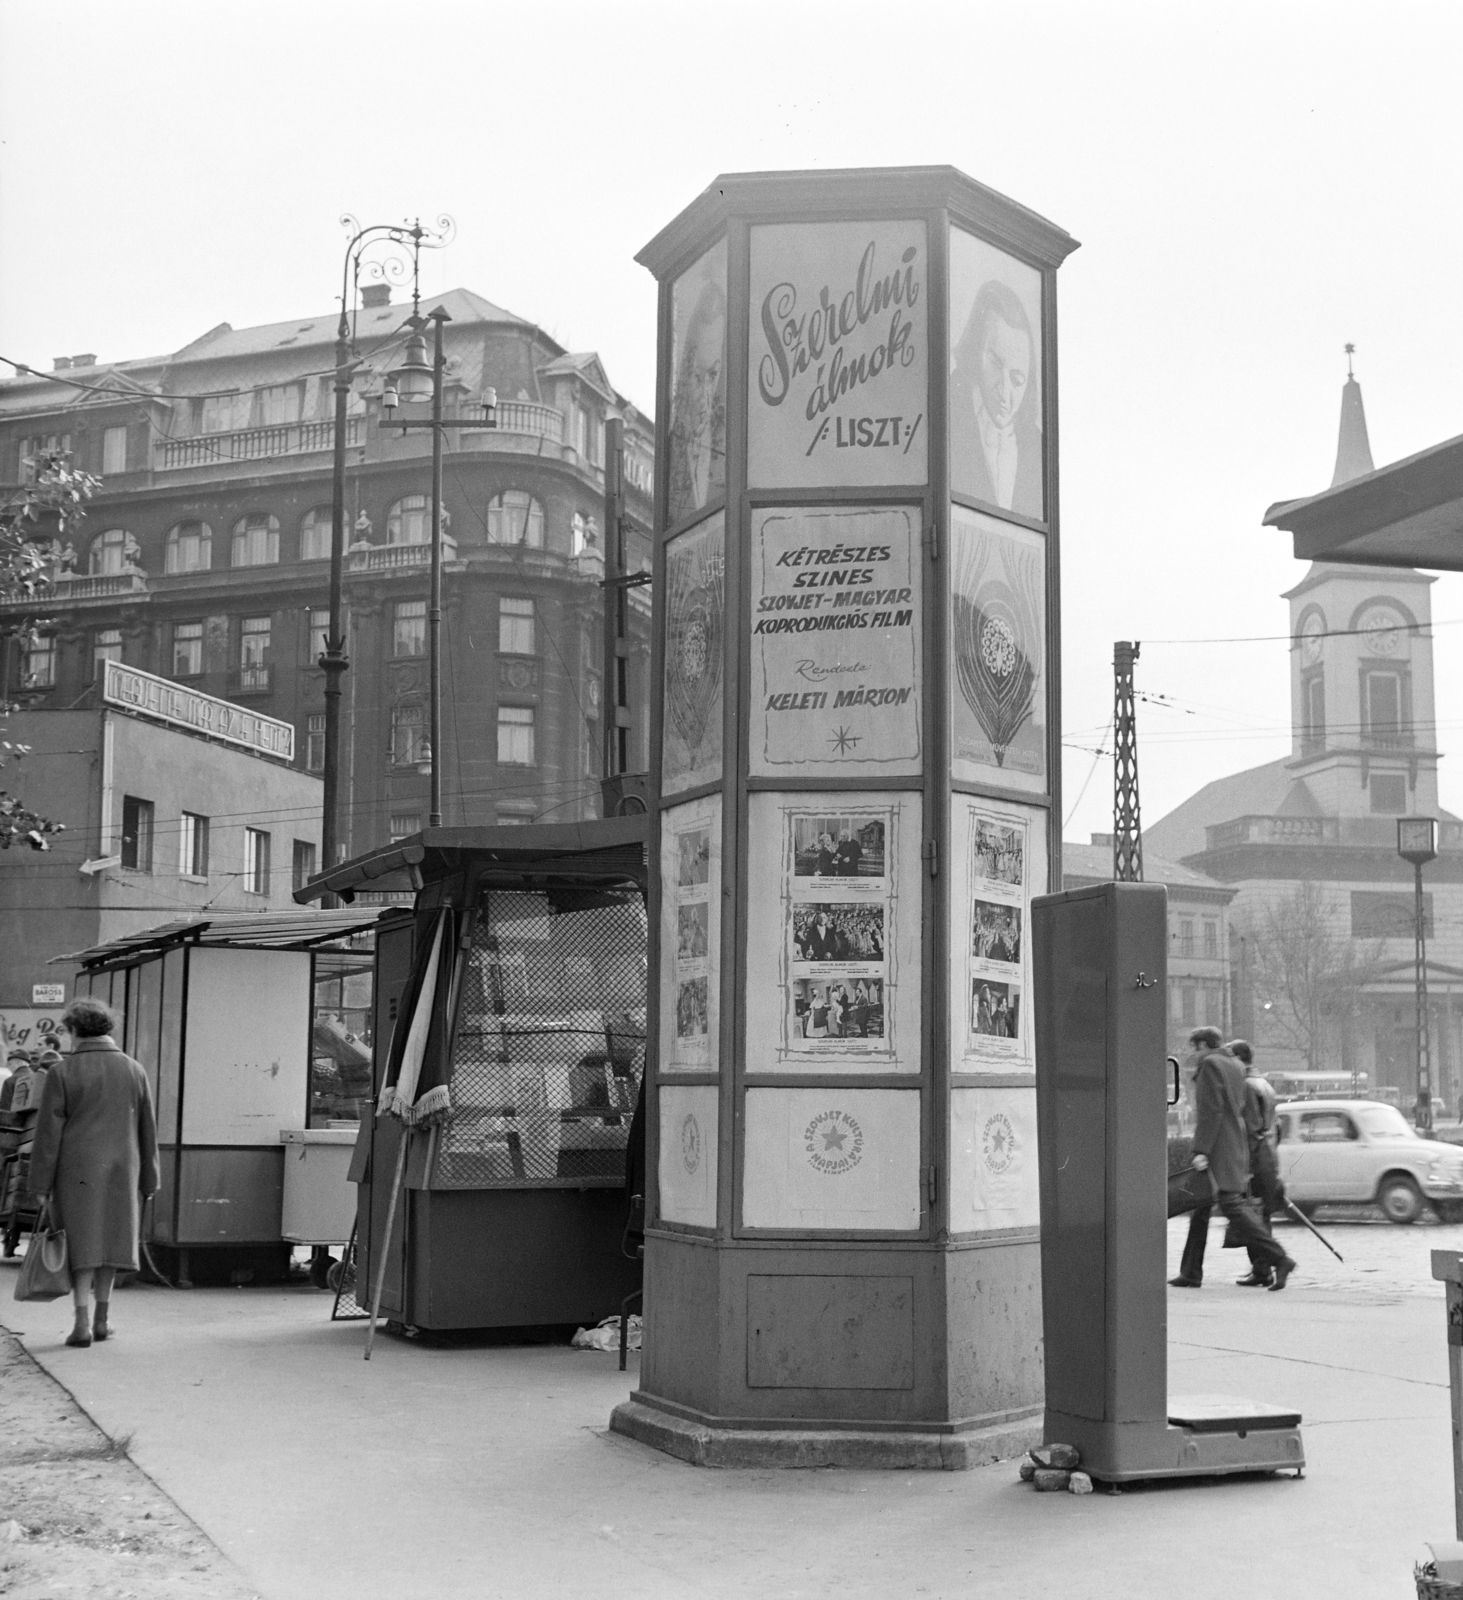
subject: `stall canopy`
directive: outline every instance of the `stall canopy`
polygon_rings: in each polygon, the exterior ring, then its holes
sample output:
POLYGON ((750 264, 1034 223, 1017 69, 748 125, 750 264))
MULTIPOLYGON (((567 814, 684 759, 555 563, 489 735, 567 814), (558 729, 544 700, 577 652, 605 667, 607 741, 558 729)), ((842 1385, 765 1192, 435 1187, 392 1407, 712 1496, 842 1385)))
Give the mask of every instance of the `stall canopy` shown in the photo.
POLYGON ((592 879, 619 876, 641 878, 648 821, 642 814, 627 817, 581 823, 538 824, 508 828, 498 827, 429 829, 353 859, 310 880, 294 894, 297 901, 308 904, 332 893, 349 902, 360 892, 418 890, 459 870, 471 859, 480 870, 496 863, 518 875, 541 873, 558 878, 592 879))
POLYGON ((223 913, 185 917, 80 951, 53 957, 50 963, 77 963, 88 966, 127 959, 180 944, 237 948, 305 951, 374 929, 382 910, 379 906, 352 910, 306 911, 275 913, 223 913))
POLYGON ((1455 571, 1463 570, 1463 438, 1463 434, 1395 463, 1341 483, 1315 496, 1279 502, 1268 509, 1263 523, 1292 533, 1295 558, 1314 561, 1455 571))

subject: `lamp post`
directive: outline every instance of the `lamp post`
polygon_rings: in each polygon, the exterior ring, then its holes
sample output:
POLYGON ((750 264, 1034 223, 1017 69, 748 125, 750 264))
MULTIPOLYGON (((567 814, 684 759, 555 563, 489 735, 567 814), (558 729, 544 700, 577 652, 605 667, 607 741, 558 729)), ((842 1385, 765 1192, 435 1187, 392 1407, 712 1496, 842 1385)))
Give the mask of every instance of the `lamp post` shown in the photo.
MULTIPOLYGON (((362 226, 348 214, 339 219, 350 236, 344 258, 335 357, 331 551, 329 594, 329 619, 324 653, 317 659, 325 674, 325 745, 323 766, 322 871, 335 867, 339 850, 339 762, 341 677, 348 668, 342 610, 342 588, 345 541, 345 463, 349 395, 360 360, 353 321, 361 276, 388 282, 403 282, 410 269, 414 288, 414 312, 420 250, 445 246, 455 231, 450 218, 439 218, 436 229, 424 229, 419 222, 362 226), (410 267, 403 252, 410 252, 410 267)), ((334 896, 327 896, 326 904, 335 904, 334 896)))
POLYGON ((441 652, 443 435, 447 427, 496 428, 496 390, 485 387, 479 402, 481 417, 446 418, 442 415, 445 366, 443 327, 451 316, 439 305, 422 318, 415 279, 413 313, 408 324, 414 329, 403 364, 389 374, 382 398, 382 426, 432 429, 430 561, 430 596, 428 609, 430 792, 428 827, 442 826, 441 767, 441 652), (429 417, 396 417, 400 403, 415 404, 429 398, 431 405, 429 417), (426 359, 425 323, 433 324, 433 355, 430 366, 426 359))
POLYGON ((1414 1117, 1418 1132, 1426 1133, 1432 1129, 1432 1100, 1428 1032, 1426 975, 1426 938, 1422 872, 1423 866, 1437 857, 1437 819, 1430 817, 1406 817, 1398 819, 1398 854, 1414 866, 1415 883, 1414 930, 1417 1051, 1417 1094, 1414 1117))

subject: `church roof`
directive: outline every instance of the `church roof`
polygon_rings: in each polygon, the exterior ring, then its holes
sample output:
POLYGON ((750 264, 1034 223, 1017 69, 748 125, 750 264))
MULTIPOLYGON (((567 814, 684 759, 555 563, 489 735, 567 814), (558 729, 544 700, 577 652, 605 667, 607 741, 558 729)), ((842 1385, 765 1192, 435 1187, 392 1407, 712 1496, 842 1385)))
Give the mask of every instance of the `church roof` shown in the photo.
MULTIPOLYGON (((1062 848, 1064 882, 1070 887, 1077 886, 1076 880, 1086 883, 1107 882, 1113 878, 1113 853, 1111 844, 1088 844, 1064 842, 1062 848)), ((1174 861, 1148 853, 1146 833, 1144 839, 1144 881, 1152 883, 1161 883, 1173 889, 1201 889, 1232 896, 1237 890, 1203 873, 1174 861)))
POLYGON ((1206 828, 1247 815, 1314 814, 1307 812, 1282 812, 1295 781, 1287 769, 1289 757, 1212 781, 1155 823, 1143 828, 1145 858, 1150 847, 1162 857, 1177 861, 1206 849, 1206 828))

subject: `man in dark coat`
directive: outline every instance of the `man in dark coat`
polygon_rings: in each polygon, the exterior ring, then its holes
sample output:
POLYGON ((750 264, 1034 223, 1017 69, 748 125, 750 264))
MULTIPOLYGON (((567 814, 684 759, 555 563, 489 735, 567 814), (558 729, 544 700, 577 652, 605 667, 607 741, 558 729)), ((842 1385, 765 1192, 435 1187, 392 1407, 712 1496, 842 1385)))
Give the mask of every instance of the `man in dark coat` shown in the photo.
POLYGON ((34 1193, 50 1198, 55 1223, 66 1230, 76 1324, 66 1343, 82 1347, 109 1337, 108 1310, 116 1270, 137 1270, 141 1205, 158 1187, 158 1154, 151 1092, 143 1067, 119 1050, 110 1032, 116 1020, 109 1007, 90 997, 77 997, 67 1008, 62 1020, 74 1038, 73 1051, 47 1072, 31 1157, 30 1182, 34 1193), (88 1327, 87 1307, 94 1288, 96 1315, 88 1327))
MULTIPOLYGON (((1237 1038, 1225 1048, 1240 1061, 1245 1075, 1246 1125, 1249 1138, 1251 1173, 1251 1193, 1258 1202, 1261 1222, 1273 1238, 1270 1217, 1284 1204, 1284 1185, 1280 1178, 1274 1137, 1276 1097, 1275 1091, 1254 1065, 1252 1048, 1248 1041, 1237 1038)), ((1241 1286, 1268 1287, 1272 1280, 1270 1269, 1250 1246, 1251 1272, 1237 1281, 1241 1286)))
MULTIPOLYGON (((1212 1172, 1218 1192, 1216 1203, 1227 1218, 1234 1241, 1250 1250, 1252 1263, 1271 1274, 1270 1288, 1282 1290, 1296 1265, 1262 1225, 1248 1194, 1250 1179, 1249 1132, 1245 1117, 1246 1094, 1243 1070, 1235 1057, 1221 1047, 1218 1030, 1200 1027, 1189 1036, 1195 1063, 1196 1126, 1192 1142, 1194 1166, 1212 1172)), ((1173 1287, 1198 1287, 1202 1284, 1203 1262, 1211 1206, 1201 1206, 1194 1211, 1178 1277, 1169 1281, 1173 1287)))

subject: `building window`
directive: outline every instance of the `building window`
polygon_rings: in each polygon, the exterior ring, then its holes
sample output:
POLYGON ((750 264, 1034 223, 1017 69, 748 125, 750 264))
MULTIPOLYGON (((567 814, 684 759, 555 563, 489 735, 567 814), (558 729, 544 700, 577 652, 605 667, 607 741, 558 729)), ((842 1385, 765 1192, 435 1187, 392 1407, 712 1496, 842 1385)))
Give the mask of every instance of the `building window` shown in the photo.
POLYGON ((235 524, 232 535, 231 566, 238 568, 277 564, 279 559, 279 522, 272 514, 250 514, 240 518, 235 524))
POLYGON ((271 618, 265 617, 244 617, 241 622, 239 688, 245 690, 268 690, 270 681, 270 673, 267 661, 271 638, 271 618))
POLYGON ((269 894, 271 836, 267 831, 246 827, 244 831, 244 860, 243 887, 247 892, 262 895, 269 894))
POLYGON ((500 764, 529 765, 534 764, 534 709, 525 707, 500 706, 497 715, 497 759, 500 764))
POLYGON ((173 641, 172 674, 175 678, 194 677, 200 675, 203 669, 203 622, 181 622, 173 625, 173 641))
POLYGON ((41 469, 41 457, 46 456, 69 456, 72 445, 71 434, 51 434, 42 436, 33 436, 22 439, 20 449, 21 478, 27 482, 35 481, 41 469))
POLYGON ((488 505, 488 537, 490 543, 505 545, 521 545, 532 548, 542 548, 544 541, 544 513, 538 501, 524 491, 510 490, 494 496, 488 505))
POLYGON ((1194 956, 1194 922, 1190 919, 1181 919, 1179 923, 1178 943, 1180 956, 1189 957, 1194 956))
POLYGON ((391 754, 392 764, 398 766, 418 766, 430 759, 430 749, 427 734, 425 707, 419 702, 406 702, 393 707, 391 754))
POLYGON ((389 819, 389 835, 391 842, 396 842, 421 831, 422 820, 420 813, 391 813, 389 819))
POLYGON ((1203 953, 1205 958, 1211 960, 1218 959, 1219 955, 1218 922, 1207 918, 1203 923, 1203 953))
POLYGON ((55 637, 47 635, 30 634, 25 640, 22 650, 22 687, 26 689, 37 689, 53 687, 55 683, 57 651, 55 637))
POLYGON ((153 860, 154 808, 153 802, 130 796, 124 796, 121 848, 121 866, 149 874, 152 870, 153 860))
POLYGON ((91 575, 117 575, 134 566, 133 558, 138 552, 139 547, 131 534, 120 527, 105 531, 94 538, 90 547, 88 570, 91 575))
POLYGON ((1196 1022, 1196 995, 1194 985, 1183 985, 1180 990, 1181 1000, 1181 1021, 1184 1026, 1192 1028, 1196 1022))
POLYGON ((172 574, 209 570, 211 563, 211 530, 208 524, 194 521, 175 524, 167 533, 165 545, 165 573, 172 574))
POLYGON ((105 675, 105 663, 109 661, 122 661, 122 640, 121 629, 97 629, 93 639, 93 679, 100 681, 105 675))
POLYGON ((316 846, 314 842, 295 839, 293 843, 292 854, 292 887, 296 890, 302 888, 307 881, 316 874, 316 846))
POLYGON ((305 747, 305 766, 307 771, 314 772, 324 771, 325 758, 326 716, 322 714, 310 714, 307 720, 305 747))
POLYGON ((180 874, 188 877, 205 878, 208 873, 208 847, 209 819, 205 816, 184 811, 181 815, 179 869, 180 874))
POLYGON ((578 556, 587 548, 595 547, 597 530, 594 519, 580 512, 574 512, 571 523, 571 555, 578 556))
POLYGON ((302 392, 299 384, 290 384, 269 387, 258 391, 255 398, 255 426, 282 426, 296 423, 300 420, 302 392))
POLYGON ((425 654, 426 640, 427 604, 425 600, 397 601, 393 609, 393 656, 398 657, 419 657, 425 654))
POLYGON ((106 428, 103 433, 102 464, 102 476, 124 473, 127 468, 127 429, 125 425, 106 428))
POLYGON ((499 633, 498 648, 500 653, 530 655, 536 653, 535 626, 535 602, 527 598, 501 597, 499 604, 499 633))
POLYGON ((330 616, 329 608, 310 608, 308 612, 307 657, 307 666, 311 667, 318 666, 320 657, 327 653, 330 616))
POLYGON ((1369 782, 1369 793, 1370 809, 1373 814, 1400 815, 1406 811, 1406 781, 1403 774, 1379 774, 1371 776, 1369 782))
POLYGON ((237 426, 247 426, 247 417, 252 398, 249 394, 208 395, 202 399, 198 415, 198 431, 203 434, 210 434, 231 431, 237 426))
POLYGON ((398 500, 389 508, 387 519, 387 544, 392 545, 420 545, 428 543, 430 516, 427 497, 423 495, 409 495, 398 500))
POLYGON ((1365 670, 1362 675, 1363 740, 1372 748, 1393 749, 1404 748, 1411 744, 1405 682, 1402 674, 1394 670, 1385 671, 1365 670))
POLYGON ((331 506, 320 506, 311 509, 302 520, 300 534, 300 561, 328 560, 331 555, 333 512, 331 506))
POLYGON ((1302 686, 1302 729, 1301 742, 1303 755, 1314 755, 1324 750, 1326 733, 1324 679, 1322 673, 1318 672, 1303 680, 1302 686))

